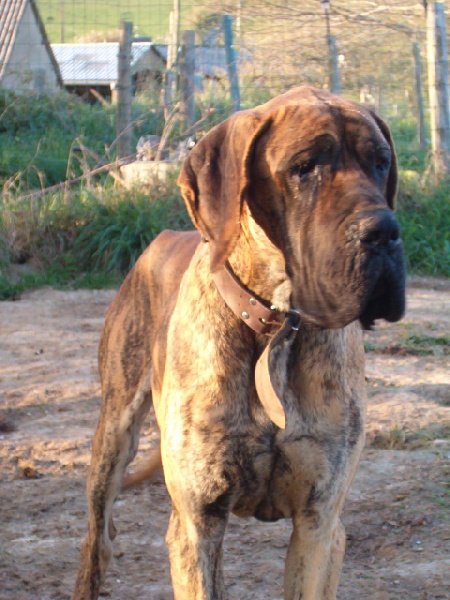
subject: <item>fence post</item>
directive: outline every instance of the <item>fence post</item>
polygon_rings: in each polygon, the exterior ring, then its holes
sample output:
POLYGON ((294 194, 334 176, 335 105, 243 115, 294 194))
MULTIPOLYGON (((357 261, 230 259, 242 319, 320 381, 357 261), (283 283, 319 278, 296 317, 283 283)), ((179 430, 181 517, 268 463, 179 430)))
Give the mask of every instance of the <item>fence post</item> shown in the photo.
POLYGON ((338 54, 335 36, 330 34, 329 37, 329 49, 330 57, 329 55, 330 65, 330 91, 337 94, 341 93, 340 77, 339 72, 338 58, 338 54))
POLYGON ((437 180, 441 180, 450 174, 450 125, 449 102, 448 57, 444 4, 440 2, 435 2, 430 0, 427 4, 426 15, 427 47, 428 79, 429 90, 432 150, 435 176, 437 180))
POLYGON ((224 35, 227 68, 230 85, 230 90, 232 102, 235 110, 240 110, 240 92, 237 68, 236 57, 233 44, 232 21, 232 17, 228 15, 224 15, 222 20, 224 35))
POLYGON ((195 70, 195 31, 191 30, 187 30, 182 33, 182 41, 180 61, 180 80, 181 102, 181 112, 184 124, 186 130, 190 129, 195 123, 195 86, 194 82, 195 70))
POLYGON ((331 25, 330 20, 331 4, 330 0, 320 0, 321 5, 325 15, 326 29, 326 33, 328 49, 329 79, 329 87, 330 91, 337 94, 341 94, 338 60, 337 46, 335 36, 331 34, 331 25))
POLYGON ((425 119, 423 95, 422 76, 420 46, 418 42, 413 42, 413 51, 415 71, 415 85, 418 116, 418 133, 420 148, 425 151, 426 148, 426 138, 425 119))
POLYGON ((174 0, 173 9, 170 13, 169 18, 169 42, 167 50, 166 69, 164 84, 164 101, 165 117, 166 123, 171 113, 173 101, 173 91, 175 79, 175 67, 178 56, 180 17, 180 0, 174 0))
POLYGON ((132 113, 131 109, 132 99, 131 58, 131 54, 132 34, 133 26, 131 22, 122 21, 120 28, 120 37, 118 63, 118 83, 117 87, 118 93, 118 104, 117 133, 118 137, 117 146, 117 158, 123 158, 132 154, 132 113))

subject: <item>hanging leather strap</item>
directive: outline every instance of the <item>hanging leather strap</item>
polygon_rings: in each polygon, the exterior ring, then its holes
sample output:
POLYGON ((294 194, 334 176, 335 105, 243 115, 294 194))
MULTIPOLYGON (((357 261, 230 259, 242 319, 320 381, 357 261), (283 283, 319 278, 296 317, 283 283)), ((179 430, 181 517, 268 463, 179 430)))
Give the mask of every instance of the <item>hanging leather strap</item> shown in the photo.
POLYGON ((288 379, 288 366, 291 348, 298 330, 300 321, 300 312, 291 309, 288 313, 281 313, 273 307, 269 307, 243 286, 231 271, 230 267, 226 266, 211 275, 222 298, 233 312, 237 316, 256 332, 268 335, 276 334, 266 347, 256 364, 255 373, 255 383, 258 396, 268 415, 274 424, 283 429, 286 427, 286 408, 283 403, 286 397, 286 387, 288 379))
POLYGON ((286 387, 288 383, 288 372, 291 349, 298 331, 301 319, 298 311, 292 310, 287 314, 282 327, 266 347, 255 365, 255 382, 257 394, 267 414, 274 424, 282 429, 286 429, 286 387))

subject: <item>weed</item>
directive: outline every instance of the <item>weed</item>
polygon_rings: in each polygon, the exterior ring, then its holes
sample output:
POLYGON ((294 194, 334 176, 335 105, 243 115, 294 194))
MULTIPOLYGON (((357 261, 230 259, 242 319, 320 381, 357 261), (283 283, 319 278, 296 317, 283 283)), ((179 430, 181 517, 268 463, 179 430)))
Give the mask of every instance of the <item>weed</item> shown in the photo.
POLYGON ((7 278, 4 275, 0 275, 0 301, 11 300, 17 300, 25 288, 23 285, 17 284, 12 282, 7 278))
POLYGON ((427 165, 427 150, 422 150, 419 144, 417 132, 417 124, 415 119, 407 118, 392 118, 389 123, 392 135, 395 141, 396 153, 400 169, 415 172, 423 172, 427 165))
POLYGON ((364 346, 365 352, 375 352, 378 350, 378 346, 371 340, 369 339, 365 339, 364 342, 364 346))
POLYGON ((408 429, 406 426, 397 425, 388 431, 381 431, 376 434, 371 443, 371 446, 383 450, 417 450, 430 447, 434 440, 450 438, 450 423, 430 423, 427 427, 423 427, 413 430, 408 429))
POLYGON ((450 423, 431 423, 426 427, 418 428, 415 430, 411 430, 404 426, 397 425, 388 431, 381 431, 376 434, 371 443, 371 446, 379 449, 400 450, 415 450, 429 447, 435 440, 442 439, 450 439, 450 423))
POLYGON ((421 355, 450 354, 450 336, 438 336, 434 337, 416 334, 409 334, 404 341, 404 347, 413 354, 421 355))

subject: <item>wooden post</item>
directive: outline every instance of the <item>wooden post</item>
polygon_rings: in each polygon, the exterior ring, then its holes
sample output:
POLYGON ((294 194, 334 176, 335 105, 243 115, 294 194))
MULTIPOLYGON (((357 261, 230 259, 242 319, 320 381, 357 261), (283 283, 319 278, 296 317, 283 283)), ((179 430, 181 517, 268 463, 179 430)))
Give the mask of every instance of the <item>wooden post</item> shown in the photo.
POLYGON ((169 41, 167 50, 166 69, 164 84, 164 97, 165 117, 166 123, 171 113, 173 101, 174 86, 176 78, 175 70, 178 57, 179 38, 180 18, 180 0, 174 0, 173 10, 170 12, 169 19, 169 41))
POLYGON ((341 92, 338 61, 337 47, 335 37, 331 33, 331 27, 330 18, 331 6, 329 0, 320 0, 325 15, 326 31, 328 50, 329 80, 329 88, 331 92, 338 94, 341 92))
POLYGON ((236 57, 233 44, 232 21, 232 17, 228 15, 224 15, 222 20, 223 26, 225 45, 227 68, 230 85, 230 90, 233 106, 235 111, 240 110, 240 93, 236 57))
POLYGON ((429 90, 432 148, 435 176, 437 180, 441 180, 450 174, 450 125, 449 102, 448 57, 444 4, 430 0, 427 4, 426 15, 427 45, 428 78, 429 90))
POLYGON ((330 57, 329 55, 330 67, 330 91, 337 94, 341 94, 341 89, 339 71, 338 58, 338 54, 335 36, 330 34, 329 37, 329 49, 330 57))
POLYGON ((420 46, 418 42, 413 42, 413 51, 415 70, 415 87, 417 104, 418 120, 418 137, 421 150, 426 150, 426 140, 425 117, 423 95, 422 76, 420 46))
POLYGON ((122 158, 132 155, 132 113, 131 109, 132 99, 131 57, 131 50, 133 25, 129 22, 121 21, 118 63, 118 82, 117 89, 118 111, 118 131, 117 154, 118 158, 122 158))
POLYGON ((182 103, 181 110, 182 117, 184 121, 184 125, 186 130, 190 129, 195 124, 195 86, 194 82, 195 68, 195 31, 189 30, 183 32, 182 37, 182 41, 180 61, 180 80, 181 102, 182 103))
POLYGON ((61 0, 60 9, 60 41, 61 43, 65 43, 65 0, 61 0))

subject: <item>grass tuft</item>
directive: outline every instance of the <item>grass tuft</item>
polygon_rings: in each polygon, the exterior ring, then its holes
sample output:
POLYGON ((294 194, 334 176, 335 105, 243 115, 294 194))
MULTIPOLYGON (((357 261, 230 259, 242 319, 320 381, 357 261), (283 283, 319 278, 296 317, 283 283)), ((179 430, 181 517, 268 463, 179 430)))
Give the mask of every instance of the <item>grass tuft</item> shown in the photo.
POLYGON ((91 207, 93 214, 91 220, 80 227, 74 245, 74 250, 83 268, 98 270, 104 269, 109 272, 114 271, 125 273, 134 265, 137 259, 149 244, 163 229, 170 228, 179 230, 188 228, 191 224, 180 198, 176 194, 170 193, 149 201, 144 195, 138 195, 107 204, 100 201, 94 201, 91 207))
POLYGON ((26 289, 47 285, 55 287, 98 287, 119 283, 124 274, 131 269, 142 252, 160 231, 167 228, 182 230, 192 226, 174 181, 170 181, 166 184, 155 185, 150 193, 118 190, 111 185, 92 189, 80 189, 69 194, 62 193, 15 202, 9 197, 0 204, 0 268, 0 299, 16 299, 26 289), (31 272, 17 275, 18 268, 22 265, 28 265, 31 272))
POLYGON ((390 430, 377 432, 370 444, 373 448, 392 450, 417 450, 431 447, 435 440, 445 439, 446 440, 450 438, 450 423, 430 423, 429 425, 412 430, 404 426, 397 425, 390 430))

